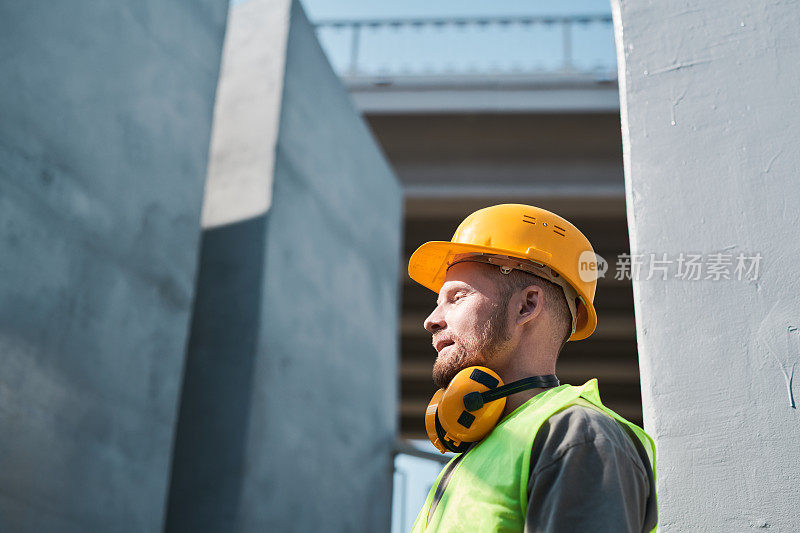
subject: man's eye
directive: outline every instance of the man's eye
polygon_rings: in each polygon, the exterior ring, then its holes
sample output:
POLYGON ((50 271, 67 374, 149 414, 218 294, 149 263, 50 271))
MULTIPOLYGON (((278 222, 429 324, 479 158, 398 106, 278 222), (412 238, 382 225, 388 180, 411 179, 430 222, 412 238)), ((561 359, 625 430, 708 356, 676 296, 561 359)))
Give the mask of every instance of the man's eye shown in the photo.
POLYGON ((459 293, 454 294, 452 298, 453 303, 454 302, 459 300, 463 298, 466 294, 462 292, 457 292, 459 293))

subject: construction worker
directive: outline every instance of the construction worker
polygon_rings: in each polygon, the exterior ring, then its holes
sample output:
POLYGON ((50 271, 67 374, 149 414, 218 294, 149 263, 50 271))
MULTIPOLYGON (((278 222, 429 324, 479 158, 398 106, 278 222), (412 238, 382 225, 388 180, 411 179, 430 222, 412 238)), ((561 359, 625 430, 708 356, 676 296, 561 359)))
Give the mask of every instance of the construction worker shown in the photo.
POLYGON ((439 388, 426 412, 426 429, 436 448, 458 452, 437 478, 411 531, 460 532, 638 532, 654 530, 658 522, 655 483, 655 451, 652 439, 641 429, 601 404, 596 378, 581 386, 560 385, 555 375, 557 355, 566 342, 584 339, 594 331, 598 320, 593 304, 597 276, 594 252, 588 240, 575 226, 552 212, 530 206, 509 204, 483 208, 463 220, 450 242, 428 242, 417 249, 408 262, 410 277, 438 294, 437 305, 424 322, 437 353, 432 376, 439 388))

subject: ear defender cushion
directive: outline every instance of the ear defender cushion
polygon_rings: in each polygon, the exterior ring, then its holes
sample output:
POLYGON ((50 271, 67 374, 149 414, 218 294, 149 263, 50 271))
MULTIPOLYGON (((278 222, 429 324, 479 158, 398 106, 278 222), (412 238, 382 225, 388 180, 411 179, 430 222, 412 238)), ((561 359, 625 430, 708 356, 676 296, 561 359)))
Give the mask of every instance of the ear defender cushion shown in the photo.
POLYGON ((441 398, 444 393, 444 389, 439 388, 434 394, 426 409, 425 416, 425 427, 427 435, 432 444, 443 454, 447 451, 446 447, 442 444, 441 439, 438 434, 436 427, 438 414, 438 404, 441 398))

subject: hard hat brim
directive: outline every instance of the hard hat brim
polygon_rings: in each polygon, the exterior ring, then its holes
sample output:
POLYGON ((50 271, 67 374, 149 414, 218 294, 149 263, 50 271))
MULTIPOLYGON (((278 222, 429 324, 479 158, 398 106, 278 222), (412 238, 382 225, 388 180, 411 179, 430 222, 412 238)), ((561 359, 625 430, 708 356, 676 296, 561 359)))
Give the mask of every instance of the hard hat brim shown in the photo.
MULTIPOLYGON (((520 257, 518 252, 493 247, 447 241, 431 241, 420 246, 410 257, 408 267, 409 276, 416 282, 438 294, 445 281, 448 269, 458 255, 469 253, 481 253, 514 257, 520 257)), ((550 255, 542 251, 540 256, 534 253, 526 259, 539 262, 548 266, 569 282, 579 295, 580 299, 578 306, 578 318, 575 332, 568 339, 572 341, 586 339, 595 330, 597 323, 597 316, 590 296, 582 292, 579 285, 550 264, 550 255)))

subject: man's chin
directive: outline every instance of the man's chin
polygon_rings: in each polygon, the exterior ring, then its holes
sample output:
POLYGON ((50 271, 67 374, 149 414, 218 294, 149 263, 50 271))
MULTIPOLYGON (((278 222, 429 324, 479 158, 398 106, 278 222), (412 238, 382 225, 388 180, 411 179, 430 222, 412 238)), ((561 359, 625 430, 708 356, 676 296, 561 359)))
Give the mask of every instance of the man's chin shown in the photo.
POLYGON ((449 365, 443 365, 437 360, 434 364, 432 372, 432 378, 435 385, 439 388, 446 388, 453 377, 457 372, 453 372, 453 367, 449 365))
POLYGON ((440 388, 446 388, 450 383, 455 375, 464 369, 473 366, 482 365, 483 363, 476 361, 463 360, 458 362, 452 361, 441 361, 437 359, 433 367, 432 377, 435 385, 440 388))

